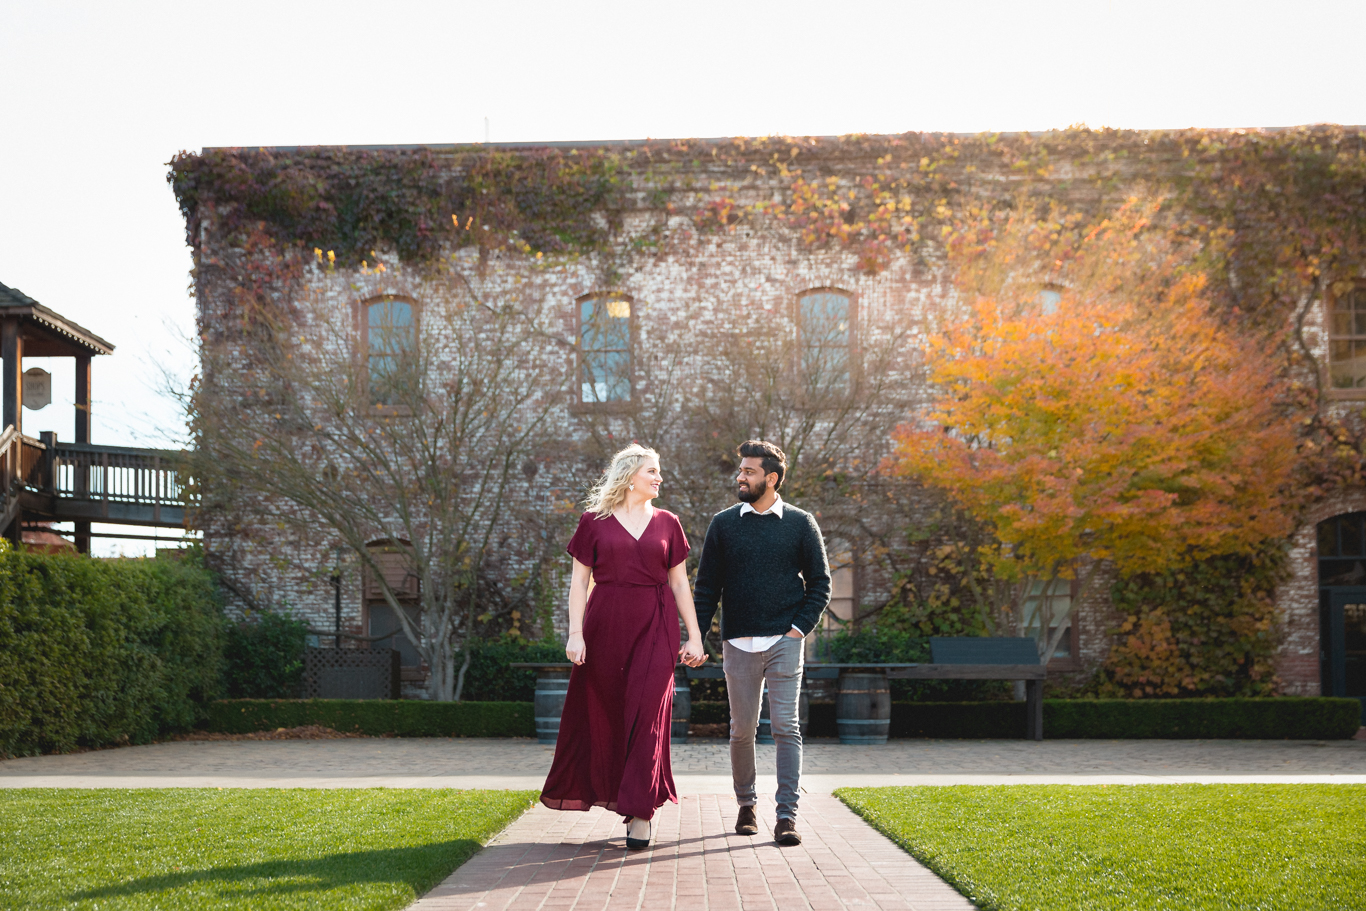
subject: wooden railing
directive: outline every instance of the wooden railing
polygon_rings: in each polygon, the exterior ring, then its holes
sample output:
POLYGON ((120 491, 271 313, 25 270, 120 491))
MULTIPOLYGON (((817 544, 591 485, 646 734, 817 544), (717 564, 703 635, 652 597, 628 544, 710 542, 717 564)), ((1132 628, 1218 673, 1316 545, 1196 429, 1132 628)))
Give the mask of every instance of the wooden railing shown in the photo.
POLYGON ((59 496, 104 501, 181 506, 185 501, 185 480, 182 476, 184 458, 175 452, 79 444, 57 443, 52 449, 50 490, 59 496))
POLYGON ((172 451, 58 442, 51 433, 38 440, 16 433, 11 425, 0 436, 0 528, 7 527, 20 509, 48 519, 105 521, 125 524, 174 526, 183 524, 185 507, 189 500, 184 454, 172 451))

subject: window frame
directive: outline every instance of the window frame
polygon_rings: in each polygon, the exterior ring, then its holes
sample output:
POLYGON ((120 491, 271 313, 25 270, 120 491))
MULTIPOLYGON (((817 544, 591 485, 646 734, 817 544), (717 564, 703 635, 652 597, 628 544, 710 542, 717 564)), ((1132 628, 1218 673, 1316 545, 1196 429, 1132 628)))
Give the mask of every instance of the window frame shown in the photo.
POLYGON ((1366 335, 1350 334, 1343 336, 1336 335, 1334 331, 1333 320, 1336 305, 1341 297, 1355 293, 1366 293, 1366 278, 1357 277, 1343 282, 1331 283, 1323 297, 1323 307, 1325 354, 1322 370, 1322 386, 1326 398, 1341 400, 1366 400, 1366 385, 1351 388, 1337 387, 1333 385, 1333 365, 1332 348, 1335 340, 1342 340, 1366 342, 1366 335), (1345 290, 1339 293, 1335 288, 1345 286, 1345 290))
MULTIPOLYGON (((630 412, 637 408, 636 350, 638 345, 638 299, 627 292, 613 291, 595 291, 577 296, 573 302, 573 326, 574 366, 573 391, 570 404, 571 413, 599 413, 630 412), (583 317, 583 304, 589 300, 624 301, 629 305, 626 361, 627 399, 608 401, 584 400, 583 391, 586 362, 586 353, 583 343, 584 322, 583 317)), ((600 349, 604 351, 615 351, 621 349, 600 349)))
POLYGON ((367 406, 374 414, 407 415, 412 411, 408 406, 374 402, 371 398, 371 370, 370 366, 371 350, 370 341, 371 323, 369 317, 372 307, 378 304, 396 301, 407 304, 410 308, 412 338, 415 349, 420 335, 421 308, 419 302, 409 295, 387 293, 370 296, 359 301, 356 306, 358 372, 367 406))
POLYGON ((861 381, 860 334, 860 295, 856 292, 834 286, 815 286, 798 291, 793 298, 793 320, 797 342, 796 365, 800 376, 806 377, 806 357, 808 348, 802 302, 806 296, 816 294, 832 294, 844 297, 848 305, 848 339, 846 346, 847 388, 841 391, 846 394, 853 394, 857 389, 861 381))

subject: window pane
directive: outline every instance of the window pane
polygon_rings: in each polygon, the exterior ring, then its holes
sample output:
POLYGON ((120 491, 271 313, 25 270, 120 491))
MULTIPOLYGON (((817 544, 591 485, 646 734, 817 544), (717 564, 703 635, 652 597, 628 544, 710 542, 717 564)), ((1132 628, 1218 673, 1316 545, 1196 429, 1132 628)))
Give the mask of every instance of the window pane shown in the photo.
POLYGON ((847 349, 839 348, 806 348, 802 355, 802 367, 806 375, 823 385, 838 388, 848 385, 848 364, 847 349))
POLYGON ((841 294, 822 292, 803 295, 800 301, 803 341, 808 346, 847 346, 849 338, 849 299, 841 294))
POLYGON ((1338 517, 1338 536, 1341 556, 1362 556, 1363 543, 1361 525, 1362 514, 1351 514, 1353 515, 1338 517))
POLYGON ((1036 297, 1037 302, 1041 305, 1041 310, 1044 315, 1051 315, 1057 311, 1061 300, 1061 295, 1059 291, 1052 289, 1045 289, 1040 291, 1036 297))
POLYGON ((1343 340, 1333 340, 1330 346, 1330 371, 1331 383, 1334 388, 1354 388, 1366 385, 1366 343, 1343 340))
POLYGON ((581 301, 581 343, 585 352, 606 349, 630 349, 630 302, 622 299, 597 298, 581 301))
POLYGON ((1340 311, 1335 311, 1332 315, 1331 333, 1334 337, 1348 335, 1352 334, 1353 322, 1354 314, 1340 311))
POLYGON ((581 400, 587 402, 629 401, 630 397, 629 354, 624 351, 608 351, 594 352, 584 351, 582 358, 584 374, 582 381, 581 400))
MULTIPOLYGON (((1053 658, 1071 657, 1070 627, 1071 623, 1070 613, 1071 587, 1067 580, 1059 580, 1053 584, 1051 599, 1052 617, 1050 633, 1057 631, 1060 617, 1064 631, 1054 652, 1053 658)), ((1038 639, 1040 630, 1040 608, 1046 582, 1035 582, 1022 607, 1023 634, 1038 639)))
POLYGON ((799 303, 800 330, 803 344, 802 367, 807 376, 822 385, 838 389, 847 385, 849 377, 848 363, 850 335, 850 302, 846 295, 829 292, 814 292, 800 296, 799 303))
POLYGON ((1338 556, 1337 525, 1337 519, 1330 519, 1319 524, 1317 529, 1318 535, 1318 555, 1322 558, 1338 556))
POLYGON ((413 335, 413 318, 411 305, 404 301, 388 300, 368 305, 368 342, 371 353, 397 353, 410 347, 413 335))

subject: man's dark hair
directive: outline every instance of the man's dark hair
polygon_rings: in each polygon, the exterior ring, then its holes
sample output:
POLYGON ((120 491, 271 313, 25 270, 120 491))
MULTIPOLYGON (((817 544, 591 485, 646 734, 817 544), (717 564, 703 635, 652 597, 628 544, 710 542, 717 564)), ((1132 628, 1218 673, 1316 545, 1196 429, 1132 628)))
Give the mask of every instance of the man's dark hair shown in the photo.
POLYGON ((761 458, 761 466, 765 475, 772 473, 777 473, 777 481, 774 485, 775 491, 781 488, 787 467, 786 457, 782 450, 774 444, 763 440, 748 440, 739 445, 737 451, 740 458, 761 458))

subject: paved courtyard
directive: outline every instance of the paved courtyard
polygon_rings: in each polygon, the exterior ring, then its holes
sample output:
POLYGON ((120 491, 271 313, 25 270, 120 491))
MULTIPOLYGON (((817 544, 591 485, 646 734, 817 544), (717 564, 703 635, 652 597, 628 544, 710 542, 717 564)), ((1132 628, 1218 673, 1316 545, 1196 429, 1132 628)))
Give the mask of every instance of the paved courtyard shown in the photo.
MULTIPOLYGON (((626 852, 620 817, 601 810, 565 814, 535 806, 413 907, 413 911, 749 911, 965 911, 972 904, 829 795, 840 786, 1046 783, 1113 784, 1180 782, 1366 782, 1366 740, 1336 741, 893 741, 884 746, 844 746, 835 741, 813 740, 806 745, 800 825, 805 841, 797 848, 779 848, 771 840, 774 746, 759 746, 761 831, 757 837, 735 836, 727 744, 719 740, 695 740, 671 750, 681 803, 665 805, 657 817, 656 844, 645 852, 626 852)), ((319 740, 178 742, 0 762, 0 787, 391 787, 540 789, 554 748, 519 739, 349 739, 319 740)))
MULTIPOLYGON (((1128 783, 1193 782, 1366 782, 1366 741, 1135 741, 899 740, 880 746, 844 746, 833 740, 812 740, 806 744, 803 783, 808 794, 828 793, 837 787, 891 784, 1128 783)), ((66 755, 23 758, 0 762, 0 787, 370 787, 539 788, 550 765, 554 748, 523 739, 429 739, 174 742, 66 755)), ((680 794, 724 794, 730 791, 728 747, 722 740, 697 740, 671 749, 680 794)), ((773 790, 774 746, 757 747, 762 789, 773 790)))

